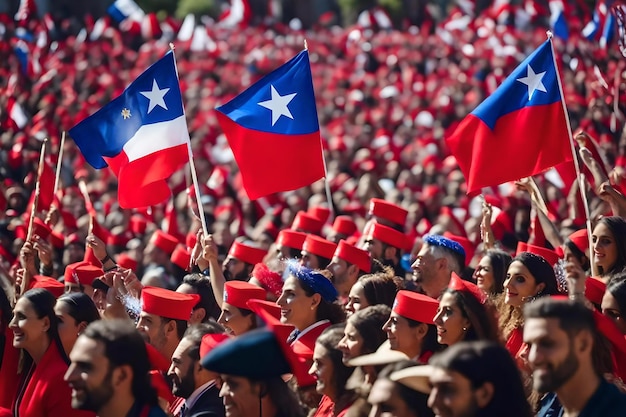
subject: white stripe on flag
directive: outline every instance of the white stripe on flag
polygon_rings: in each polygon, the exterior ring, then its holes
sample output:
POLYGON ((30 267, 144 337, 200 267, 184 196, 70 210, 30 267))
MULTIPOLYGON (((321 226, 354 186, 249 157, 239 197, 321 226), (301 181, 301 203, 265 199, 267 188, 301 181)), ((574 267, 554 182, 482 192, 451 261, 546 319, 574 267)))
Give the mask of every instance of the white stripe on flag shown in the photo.
POLYGON ((184 114, 174 120, 146 125, 142 125, 135 134, 123 147, 124 150, 130 162, 137 160, 153 153, 187 143, 190 141, 184 114))

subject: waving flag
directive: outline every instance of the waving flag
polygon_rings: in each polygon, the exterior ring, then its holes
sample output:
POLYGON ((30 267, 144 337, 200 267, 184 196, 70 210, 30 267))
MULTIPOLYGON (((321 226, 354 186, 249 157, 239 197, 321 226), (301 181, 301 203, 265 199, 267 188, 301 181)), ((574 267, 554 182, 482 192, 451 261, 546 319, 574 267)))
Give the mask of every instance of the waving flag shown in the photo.
POLYGON ((456 158, 468 184, 468 195, 477 194, 481 188, 495 185, 533 175, 572 158, 569 141, 569 130, 563 105, 551 44, 551 40, 547 40, 518 66, 513 72, 494 92, 463 120, 457 129, 446 141, 451 151, 456 158))
POLYGON ((565 4, 564 0, 549 0, 550 16, 550 25, 555 35, 556 36, 566 41, 569 39, 569 30, 567 22, 565 15, 565 4))
POLYGON ((325 175, 317 114, 308 54, 305 50, 272 72, 226 104, 216 109, 219 121, 229 142, 242 176, 243 185, 250 199, 254 200, 273 193, 295 189, 311 184, 325 175))
POLYGON ((172 51, 168 52, 165 56, 142 73, 123 93, 97 112, 72 128, 69 133, 80 149, 88 163, 98 170, 109 165, 118 177, 118 195, 120 206, 124 208, 144 207, 160 203, 169 197, 171 193, 166 180, 189 160, 188 148, 189 138, 180 89, 172 51))

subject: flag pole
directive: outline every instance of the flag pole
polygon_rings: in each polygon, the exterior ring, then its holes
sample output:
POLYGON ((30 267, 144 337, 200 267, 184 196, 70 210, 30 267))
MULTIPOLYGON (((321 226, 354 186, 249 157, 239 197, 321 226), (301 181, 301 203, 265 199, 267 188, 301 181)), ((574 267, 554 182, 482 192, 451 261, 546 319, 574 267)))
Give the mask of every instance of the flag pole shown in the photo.
POLYGON ((45 160, 46 145, 48 140, 49 139, 45 138, 42 144, 37 172, 37 177, 35 187, 35 194, 31 208, 31 210, 27 232, 27 236, 26 241, 31 241, 33 232, 34 220, 37 210, 38 202, 40 194, 40 182, 43 170, 45 160))
POLYGON ((59 186, 60 174, 62 165, 62 161, 64 150, 64 145, 66 136, 66 132, 64 131, 63 130, 61 139, 58 159, 56 169, 56 173, 54 185, 54 189, 53 196, 56 196, 59 186))
MULTIPOLYGON (((590 253, 593 247, 592 234, 592 228, 591 224, 590 211, 587 198, 584 180, 585 176, 581 172, 579 160, 576 151, 569 116, 565 102, 561 79, 559 74, 553 42, 552 41, 553 35, 551 31, 547 31, 548 41, 549 39, 553 60, 553 64, 555 68, 557 82, 561 99, 561 102, 565 116, 565 120, 568 132, 571 151, 573 157, 577 180, 579 181, 579 190, 583 204, 586 220, 586 226, 590 253)), ((590 263, 591 265, 591 272, 593 276, 597 276, 598 271, 592 260, 590 263)))
MULTIPOLYGON (((326 196, 329 208, 331 214, 330 218, 334 218, 335 213, 332 195, 329 182, 327 176, 328 174, 327 165, 324 153, 322 138, 320 133, 320 149, 321 149, 323 165, 325 174, 323 179, 325 188, 326 196)), ((304 39, 304 49, 308 52, 308 44, 306 39, 304 39)))
MULTIPOLYGON (((201 195, 198 182, 197 176, 196 169, 193 157, 193 152, 191 146, 190 140, 188 140, 187 145, 189 161, 191 175, 195 193, 196 197, 196 203, 198 210, 198 214, 201 221, 203 232, 206 238, 209 234, 207 224, 204 211, 201 205, 201 195)), ((170 42, 169 45, 171 53, 174 54, 174 53, 175 45, 170 42)), ((176 74, 178 78, 177 64, 176 59, 174 55, 174 65, 176 70, 176 74)), ((185 110, 183 105, 183 114, 185 114, 185 110)))

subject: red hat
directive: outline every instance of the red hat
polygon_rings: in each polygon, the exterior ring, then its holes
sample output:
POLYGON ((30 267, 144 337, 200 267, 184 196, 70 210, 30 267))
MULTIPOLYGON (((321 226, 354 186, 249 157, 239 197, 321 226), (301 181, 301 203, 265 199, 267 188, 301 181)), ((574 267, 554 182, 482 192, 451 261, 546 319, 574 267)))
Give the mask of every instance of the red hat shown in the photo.
POLYGON ((581 229, 574 232, 567 237, 581 252, 585 253, 586 250, 589 249, 589 241, 587 231, 587 229, 581 229))
POLYGON ((519 241, 516 253, 517 255, 521 252, 529 252, 542 257, 552 266, 556 264, 559 259, 559 255, 553 250, 538 246, 520 242, 519 241))
POLYGON ((85 253, 83 261, 92 265, 98 266, 102 265, 101 261, 95 256, 95 254, 90 246, 86 246, 85 253))
POLYGON ((281 307, 274 302, 265 300, 255 299, 250 299, 247 303, 248 309, 253 311, 260 316, 257 310, 263 310, 269 314, 277 320, 280 320, 281 314, 281 307))
POLYGON ((396 230, 390 227, 381 224, 376 222, 372 222, 370 226, 368 233, 372 237, 381 241, 382 242, 392 246, 393 247, 405 250, 408 248, 409 244, 407 237, 403 233, 396 230))
POLYGON ((94 280, 104 275, 102 268, 83 262, 76 262, 78 263, 71 264, 66 267, 64 277, 65 282, 70 283, 87 285, 91 286, 94 280))
POLYGON ((296 231, 288 229, 286 229, 279 232, 277 240, 277 244, 285 246, 299 250, 302 250, 303 245, 307 235, 306 233, 296 231))
POLYGON ((331 212, 329 208, 315 205, 317 206, 315 206, 310 207, 307 211, 307 213, 315 217, 324 223, 327 221, 330 216, 331 212))
POLYGON ((117 234, 115 234, 109 233, 106 241, 107 245, 120 246, 124 246, 128 243, 131 238, 132 237, 125 233, 117 234))
POLYGON ((164 399, 169 403, 173 402, 175 398, 162 372, 157 370, 150 370, 149 373, 152 386, 156 392, 158 397, 164 399))
POLYGON ((171 255, 175 249, 179 242, 177 238, 160 230, 156 230, 152 236, 152 240, 155 246, 167 253, 171 255))
POLYGON ((241 261, 253 265, 262 262, 267 253, 267 251, 263 249, 247 245, 237 241, 234 241, 230 248, 228 255, 241 261))
POLYGON ((432 298, 425 295, 406 290, 400 290, 397 294, 393 304, 392 310, 401 316, 407 318, 423 323, 430 324, 434 324, 434 318, 438 310, 439 302, 432 298))
POLYGON ((132 233, 136 235, 141 235, 145 233, 147 226, 147 221, 143 216, 136 214, 131 217, 129 223, 129 227, 132 233))
POLYGON ((125 253, 122 253, 117 256, 116 262, 117 264, 118 265, 123 268, 133 270, 133 271, 137 269, 138 264, 136 260, 132 259, 129 255, 125 253))
POLYGON ((195 233, 191 233, 191 232, 187 234, 185 241, 187 248, 192 249, 194 248, 197 242, 197 236, 195 233))
POLYGON ((47 239, 51 232, 51 230, 50 226, 45 223, 44 222, 44 221, 36 217, 33 220, 33 234, 40 236, 43 240, 47 239))
POLYGON ((307 213, 303 211, 299 211, 296 215, 291 227, 292 230, 302 231, 305 232, 320 235, 322 228, 324 223, 316 217, 307 213))
POLYGON ((55 248, 60 249, 64 248, 65 244, 65 238, 62 233, 54 231, 52 231, 49 237, 50 237, 50 242, 55 248))
POLYGON ((241 309, 248 309, 247 300, 254 299, 266 300, 266 291, 262 288, 244 281, 228 281, 224 283, 223 300, 224 302, 241 309))
POLYGON ((147 286, 143 288, 141 295, 141 310, 147 313, 163 317, 180 320, 189 320, 193 307, 197 304, 200 299, 199 295, 195 294, 184 294, 161 288, 147 286))
POLYGON ((371 269, 371 260, 369 252, 365 251, 347 243, 345 240, 341 240, 337 246, 333 256, 335 256, 347 262, 347 263, 357 265, 360 270, 366 273, 370 273, 371 269))
POLYGON ((206 355, 217 346, 224 341, 229 339, 229 336, 223 333, 216 333, 212 334, 205 334, 202 338, 200 346, 200 359, 206 355))
POLYGON ((465 266, 469 265, 473 258, 475 253, 475 246, 468 238, 452 234, 448 232, 444 232, 443 236, 447 238, 457 242, 464 248, 465 254, 465 266))
POLYGON ((585 297, 594 304, 601 305, 604 294, 606 290, 606 285, 601 279, 594 277, 588 277, 585 283, 585 297))
POLYGON ((188 269, 191 257, 190 253, 183 245, 178 245, 171 255, 170 258, 171 262, 179 267, 184 270, 188 269))
POLYGON ((30 282, 30 289, 38 288, 42 288, 47 290, 53 294, 56 298, 60 297, 64 293, 65 289, 64 284, 51 277, 40 275, 34 275, 30 282))
POLYGON ((333 230, 338 233, 347 236, 352 236, 357 230, 356 224, 350 216, 341 215, 336 217, 332 226, 333 230))
POLYGON ((369 214, 389 221, 396 224, 404 227, 408 213, 408 211, 397 205, 378 198, 372 198, 370 201, 369 214))
POLYGON ((278 297, 282 294, 283 281, 280 273, 270 270, 265 264, 261 263, 257 263, 254 267, 251 275, 268 291, 278 297))
POLYGON ((448 289, 456 291, 467 293, 473 297, 477 300, 482 304, 486 301, 486 294, 478 288, 476 284, 462 279, 454 272, 452 272, 450 281, 448 285, 448 289))
POLYGON ((308 235, 305 240, 302 250, 327 259, 332 259, 334 253, 338 245, 316 235, 308 235))

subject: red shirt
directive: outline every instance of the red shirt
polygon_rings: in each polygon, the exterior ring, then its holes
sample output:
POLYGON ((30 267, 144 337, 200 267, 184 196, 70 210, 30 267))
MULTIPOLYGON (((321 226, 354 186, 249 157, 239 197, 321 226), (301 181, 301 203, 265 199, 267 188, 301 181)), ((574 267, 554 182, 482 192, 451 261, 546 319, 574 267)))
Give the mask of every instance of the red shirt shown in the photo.
POLYGON ((18 367, 20 352, 21 351, 13 346, 13 331, 7 327, 4 330, 5 339, 3 355, 0 359, 0 407, 10 409, 14 398, 15 398, 20 379, 18 372, 18 367))

